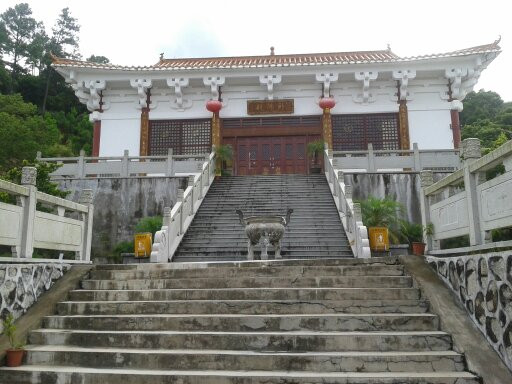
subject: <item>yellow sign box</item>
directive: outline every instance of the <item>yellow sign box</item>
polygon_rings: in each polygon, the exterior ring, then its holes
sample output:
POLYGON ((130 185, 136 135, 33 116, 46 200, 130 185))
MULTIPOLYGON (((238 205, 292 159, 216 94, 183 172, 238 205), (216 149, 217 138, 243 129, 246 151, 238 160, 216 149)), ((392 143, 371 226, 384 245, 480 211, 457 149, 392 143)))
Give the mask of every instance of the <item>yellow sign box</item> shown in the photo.
POLYGON ((150 257, 152 244, 152 233, 140 233, 135 235, 134 240, 134 245, 135 257, 150 257))
POLYGON ((389 241, 388 228, 384 227, 368 227, 369 236, 370 248, 372 251, 389 251, 389 241))

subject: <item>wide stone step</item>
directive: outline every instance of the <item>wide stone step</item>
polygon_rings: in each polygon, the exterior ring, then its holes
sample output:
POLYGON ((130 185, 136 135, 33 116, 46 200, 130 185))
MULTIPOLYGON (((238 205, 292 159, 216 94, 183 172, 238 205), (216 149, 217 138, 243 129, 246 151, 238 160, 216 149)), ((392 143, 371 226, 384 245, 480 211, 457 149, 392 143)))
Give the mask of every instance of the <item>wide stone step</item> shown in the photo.
POLYGON ((129 314, 157 314, 162 313, 173 314, 303 314, 346 313, 354 314, 365 313, 425 313, 429 307, 429 303, 424 300, 379 300, 342 300, 338 301, 304 300, 182 300, 142 301, 70 301, 58 303, 57 310, 59 315, 106 315, 129 314))
POLYGON ((30 332, 29 339, 30 344, 71 345, 85 347, 144 348, 167 349, 177 348, 194 349, 219 349, 269 351, 383 351, 418 351, 429 350, 436 351, 448 350, 452 348, 452 341, 450 335, 440 331, 413 331, 401 332, 397 331, 375 332, 312 332, 308 331, 286 332, 231 332, 173 331, 121 331, 40 329, 30 332))
POLYGON ((324 332, 331 331, 428 331, 437 330, 439 325, 437 316, 430 314, 362 314, 358 315, 348 314, 294 315, 238 315, 224 314, 200 315, 142 314, 140 315, 124 315, 108 316, 104 315, 86 316, 49 316, 44 319, 43 327, 55 329, 81 329, 107 331, 132 331, 136 330, 149 331, 171 330, 176 331, 204 331, 241 332, 320 331, 324 332))
POLYGON ((16 368, 2 368, 0 377, 7 382, 14 381, 26 383, 93 384, 99 384, 103 383, 114 384, 120 383, 125 384, 228 384, 331 384, 465 384, 480 384, 480 380, 475 376, 466 372, 336 372, 271 371, 240 371, 198 370, 192 371, 132 369, 105 369, 78 367, 35 365, 16 368))
POLYGON ((299 274, 284 277, 271 277, 219 278, 171 279, 154 279, 150 280, 144 279, 119 281, 109 280, 85 280, 81 282, 83 289, 160 289, 183 288, 233 288, 256 287, 272 288, 287 287, 336 287, 359 288, 357 287, 389 288, 412 287, 412 278, 408 276, 331 276, 303 277, 299 274))
MULTIPOLYGON (((208 253, 237 251, 239 252, 245 250, 247 253, 247 244, 239 243, 241 244, 227 244, 220 242, 209 245, 191 244, 184 244, 180 250, 183 251, 193 251, 199 253, 208 253)), ((336 245, 324 244, 311 244, 300 246, 301 245, 287 244, 286 243, 281 245, 281 249, 283 256, 292 254, 296 251, 316 251, 317 249, 326 252, 332 253, 348 251, 350 249, 348 245, 347 246, 335 244, 336 245)), ((268 252, 274 251, 273 247, 269 246, 268 252)))
POLYGON ((250 288, 242 288, 238 289, 180 289, 132 290, 78 290, 70 292, 70 301, 140 301, 191 300, 331 300, 335 301, 346 300, 416 300, 420 298, 420 291, 416 288, 390 288, 384 289, 374 288, 250 288))
POLYGON ((313 267, 291 266, 287 267, 279 266, 270 266, 263 268, 231 268, 227 267, 211 268, 181 269, 158 269, 136 270, 119 270, 115 271, 101 270, 91 271, 91 279, 114 279, 118 280, 125 279, 169 278, 191 277, 239 277, 246 276, 250 277, 265 276, 282 276, 300 274, 304 277, 329 276, 353 276, 404 275, 404 268, 400 265, 377 265, 373 266, 357 265, 355 266, 323 266, 313 267))
POLYGON ((302 266, 306 267, 313 266, 339 266, 362 265, 374 266, 377 265, 400 265, 398 258, 394 256, 384 257, 358 258, 342 259, 344 258, 327 258, 311 260, 290 259, 286 260, 246 261, 235 262, 195 263, 165 263, 143 264, 100 264, 95 266, 95 270, 150 270, 173 269, 220 268, 218 267, 241 268, 265 268, 269 266, 302 266))
MULTIPOLYGON (((208 262, 231 261, 235 262, 238 261, 242 261, 247 259, 247 250, 241 249, 237 250, 236 249, 229 252, 202 253, 191 251, 186 251, 186 250, 179 254, 174 256, 172 260, 174 262, 208 262)), ((283 259, 300 259, 304 260, 313 259, 318 259, 328 257, 353 258, 353 254, 347 250, 344 252, 325 252, 321 253, 317 251, 313 252, 309 251, 300 253, 298 252, 293 252, 288 254, 283 250, 281 254, 283 259)), ((255 251, 255 259, 259 260, 259 253, 255 251)))
POLYGON ((88 348, 61 346, 42 346, 32 345, 27 347, 27 364, 42 365, 51 360, 55 365, 100 368, 117 368, 130 367, 130 369, 166 369, 197 370, 199 366, 204 370, 227 370, 268 371, 272 370, 334 372, 402 372, 413 371, 417 372, 460 371, 464 369, 463 356, 452 351, 394 352, 306 352, 299 353, 283 352, 267 352, 220 350, 196 350, 178 349, 174 350, 158 349, 126 349, 104 348, 88 348))

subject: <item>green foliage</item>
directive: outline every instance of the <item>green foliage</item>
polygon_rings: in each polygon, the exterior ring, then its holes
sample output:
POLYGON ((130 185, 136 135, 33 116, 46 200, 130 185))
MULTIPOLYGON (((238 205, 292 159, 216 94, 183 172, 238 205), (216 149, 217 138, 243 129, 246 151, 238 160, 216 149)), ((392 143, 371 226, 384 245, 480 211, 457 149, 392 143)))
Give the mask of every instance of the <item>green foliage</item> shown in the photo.
POLYGON ((103 56, 99 56, 91 55, 90 57, 86 59, 86 61, 91 62, 103 64, 107 64, 111 62, 110 61, 107 57, 103 56))
POLYGON ((25 346, 24 345, 23 343, 16 342, 16 326, 14 323, 14 318, 13 316, 10 312, 2 322, 3 327, 3 331, 2 334, 6 335, 12 348, 15 349, 21 349, 25 346))
POLYGON ((226 168, 231 167, 232 163, 233 155, 233 149, 231 145, 221 145, 215 148, 215 152, 217 163, 220 167, 220 170, 216 168, 216 173, 220 173, 217 171, 220 171, 221 175, 229 175, 229 171, 226 170, 226 168))
POLYGON ((313 158, 314 165, 315 163, 316 165, 320 154, 324 151, 324 141, 322 140, 314 140, 316 141, 309 142, 307 145, 307 154, 313 158))
POLYGON ((146 217, 140 220, 137 224, 135 228, 135 232, 138 233, 142 233, 149 232, 152 234, 152 238, 154 238, 155 233, 162 228, 162 217, 160 216, 153 216, 151 217, 146 217))
POLYGON ((361 205, 362 216, 364 225, 368 227, 387 227, 390 235, 390 240, 394 243, 398 243, 400 239, 400 228, 399 216, 403 210, 403 206, 399 203, 390 199, 379 199, 371 196, 366 200, 362 201, 358 201, 361 205))
POLYGON ((51 116, 42 116, 38 115, 36 106, 32 104, 24 102, 20 95, 0 95, 0 143, 3 143, 0 153, 0 174, 13 167, 19 166, 24 159, 34 159, 38 150, 49 151, 60 139, 60 134, 55 121, 51 116))
POLYGON ((468 124, 473 124, 478 121, 485 120, 494 120, 502 109, 504 103, 500 96, 496 92, 480 90, 477 92, 471 92, 464 98, 464 108, 460 115, 461 124, 464 126, 468 124))
POLYGON ((7 171, 3 177, 4 180, 19 184, 21 183, 22 167, 27 166, 31 166, 37 168, 36 185, 38 191, 59 197, 64 198, 70 193, 67 191, 63 191, 58 188, 58 185, 50 180, 50 174, 60 167, 60 165, 53 163, 49 163, 34 161, 30 162, 25 160, 19 167, 15 167, 7 171))
POLYGON ((11 69, 12 78, 15 80, 18 73, 23 71, 23 61, 27 60, 29 56, 29 47, 39 23, 32 17, 32 11, 27 3, 21 3, 14 6, 14 8, 10 8, 0 15, 0 19, 3 25, 3 32, 5 35, 3 45, 3 51, 11 57, 12 61, 7 63, 11 69))
POLYGON ((423 242, 423 228, 421 224, 413 223, 409 222, 403 219, 400 223, 400 227, 402 238, 407 241, 410 245, 414 242, 423 242))

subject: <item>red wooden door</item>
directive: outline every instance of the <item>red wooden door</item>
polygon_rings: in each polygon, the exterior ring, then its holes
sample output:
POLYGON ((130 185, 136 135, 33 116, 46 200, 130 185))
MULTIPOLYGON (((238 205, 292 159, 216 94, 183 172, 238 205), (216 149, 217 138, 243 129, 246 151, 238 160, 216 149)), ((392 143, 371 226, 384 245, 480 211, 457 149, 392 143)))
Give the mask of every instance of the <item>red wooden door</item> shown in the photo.
POLYGON ((277 137, 252 137, 238 138, 236 141, 236 167, 238 175, 273 174, 306 174, 308 170, 306 151, 306 146, 307 142, 313 139, 306 136, 281 136, 277 137))

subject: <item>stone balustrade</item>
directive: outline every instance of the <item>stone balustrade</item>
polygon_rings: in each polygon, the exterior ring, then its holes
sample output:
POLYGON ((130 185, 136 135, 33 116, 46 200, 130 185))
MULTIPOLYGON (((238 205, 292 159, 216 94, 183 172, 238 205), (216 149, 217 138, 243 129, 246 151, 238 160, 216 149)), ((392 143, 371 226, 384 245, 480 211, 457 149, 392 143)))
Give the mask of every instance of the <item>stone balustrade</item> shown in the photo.
POLYGON ((413 150, 374 150, 373 145, 369 142, 367 151, 333 151, 333 164, 334 168, 353 173, 362 172, 366 173, 383 172, 393 173, 400 172, 419 172, 426 169, 432 170, 436 172, 451 172, 461 168, 461 161, 458 149, 436 150, 419 150, 417 143, 413 143, 413 150))
POLYGON ((480 331, 485 335, 490 344, 498 353, 508 367, 512 370, 512 251, 508 251, 448 257, 427 256, 427 262, 432 266, 439 276, 455 293, 480 331))
POLYGON ((36 160, 44 162, 60 164, 61 166, 50 175, 53 180, 71 178, 76 179, 110 177, 124 177, 165 176, 169 177, 184 174, 198 173, 198 171, 208 155, 173 155, 171 148, 166 156, 129 156, 129 151, 125 150, 123 156, 95 157, 86 157, 82 150, 79 157, 46 158, 42 158, 39 152, 36 160))
POLYGON ((0 245, 10 246, 13 254, 13 259, 31 259, 35 248, 75 252, 76 260, 83 262, 89 262, 91 245, 93 218, 92 190, 83 190, 78 204, 77 203, 37 191, 36 184, 37 169, 33 167, 24 167, 22 171, 21 186, 0 179, 0 191, 14 197, 17 203, 6 203, 0 202, 0 245), (51 213, 37 209, 37 203, 51 209, 51 213))
POLYGON ((178 191, 178 200, 172 208, 168 207, 164 207, 163 224, 161 230, 156 232, 150 262, 167 262, 171 260, 209 189, 215 177, 215 154, 213 151, 204 162, 199 167, 198 174, 190 175, 187 189, 178 191))
POLYGON ((362 218, 360 203, 354 203, 352 199, 352 187, 349 185, 345 185, 343 171, 337 170, 334 165, 332 154, 331 150, 324 150, 324 162, 325 170, 328 182, 330 188, 344 228, 350 243, 354 256, 360 258, 367 258, 371 257, 367 228, 363 225, 362 218))
POLYGON ((434 235, 425 239, 429 250, 435 252, 440 248, 440 240, 469 235, 470 246, 481 248, 492 241, 491 230, 512 226, 512 139, 497 149, 482 157, 480 151, 480 143, 478 139, 467 139, 463 141, 461 156, 463 160, 463 168, 434 183, 431 171, 421 171, 421 203, 423 226, 432 223, 434 228, 434 235), (503 165, 504 173, 486 181, 486 172, 499 165, 503 165))

